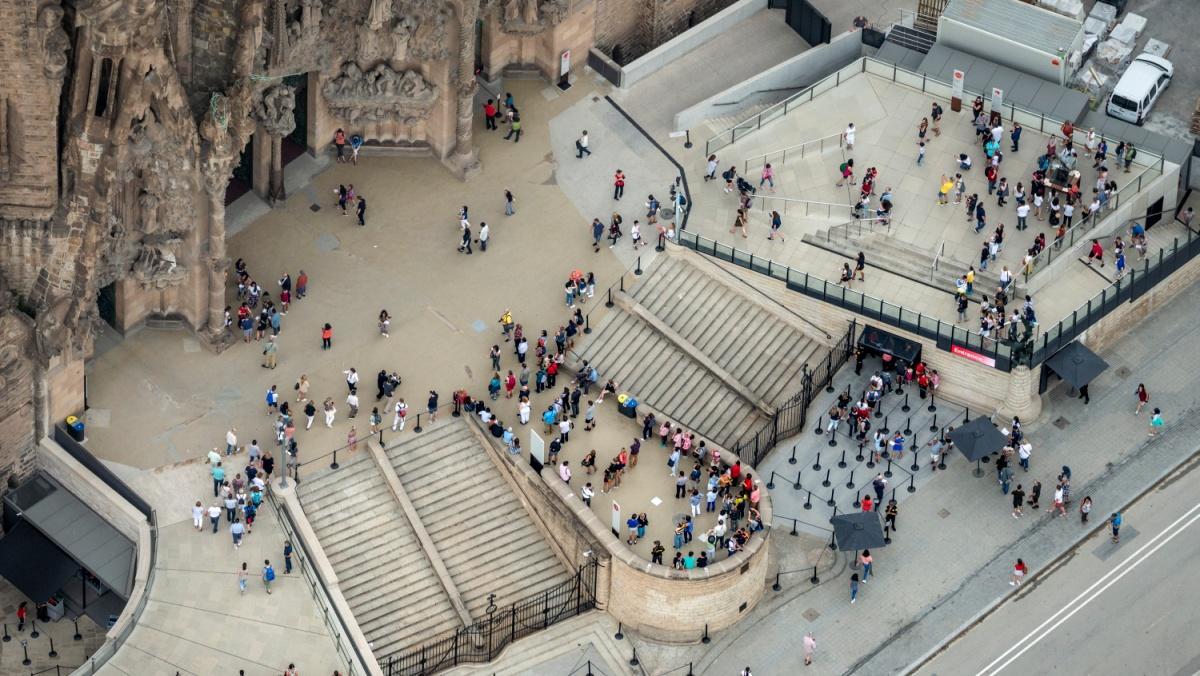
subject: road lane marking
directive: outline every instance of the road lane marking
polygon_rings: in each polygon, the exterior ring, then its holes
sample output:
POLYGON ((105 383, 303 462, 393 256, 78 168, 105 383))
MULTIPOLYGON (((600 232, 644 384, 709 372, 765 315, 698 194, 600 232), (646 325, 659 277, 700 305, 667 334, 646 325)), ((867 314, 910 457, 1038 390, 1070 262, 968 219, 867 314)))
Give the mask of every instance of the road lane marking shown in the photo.
POLYGON ((1200 519, 1200 514, 1192 515, 1200 509, 1199 503, 1157 534, 1148 542, 1099 579, 1024 637, 1019 640, 1006 651, 978 672, 977 676, 989 676, 997 674, 1039 642, 1076 613, 1182 532, 1195 522, 1200 519), (1189 520, 1181 526, 1179 524, 1185 519, 1189 520))

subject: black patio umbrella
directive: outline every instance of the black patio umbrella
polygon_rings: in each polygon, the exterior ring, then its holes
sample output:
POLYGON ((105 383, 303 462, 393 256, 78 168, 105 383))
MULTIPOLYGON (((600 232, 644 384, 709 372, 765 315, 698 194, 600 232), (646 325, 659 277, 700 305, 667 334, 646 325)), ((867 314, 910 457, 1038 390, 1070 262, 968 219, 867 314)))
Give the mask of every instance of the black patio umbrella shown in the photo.
POLYGON ((1007 437, 999 431, 989 418, 980 416, 973 419, 950 431, 948 436, 958 450, 970 461, 975 461, 977 465, 975 476, 982 476, 983 472, 978 463, 988 455, 1002 450, 1008 441, 1007 437))
POLYGON ((834 537, 837 549, 844 551, 867 549, 886 546, 883 526, 879 512, 856 512, 836 515, 829 520, 834 530, 834 537))
POLYGON ((1105 361, 1081 343, 1077 341, 1073 341, 1049 358, 1044 364, 1068 383, 1072 388, 1077 389, 1087 385, 1109 366, 1105 361))

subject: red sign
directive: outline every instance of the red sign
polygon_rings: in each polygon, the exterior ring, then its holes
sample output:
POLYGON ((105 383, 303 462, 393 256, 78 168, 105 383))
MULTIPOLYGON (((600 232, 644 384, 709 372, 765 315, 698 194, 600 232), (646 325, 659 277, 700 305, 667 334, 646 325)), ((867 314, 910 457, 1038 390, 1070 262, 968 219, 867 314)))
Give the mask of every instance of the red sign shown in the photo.
POLYGON ((995 369, 996 363, 995 359, 952 343, 950 350, 952 354, 962 357, 995 369))

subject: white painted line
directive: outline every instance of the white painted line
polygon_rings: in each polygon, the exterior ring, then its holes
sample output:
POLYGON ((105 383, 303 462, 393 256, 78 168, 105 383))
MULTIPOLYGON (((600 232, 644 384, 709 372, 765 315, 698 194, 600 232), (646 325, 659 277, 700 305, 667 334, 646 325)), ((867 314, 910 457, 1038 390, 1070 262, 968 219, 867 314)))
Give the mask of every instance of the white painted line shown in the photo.
POLYGON ((1200 519, 1200 514, 1191 515, 1200 509, 1199 503, 1157 534, 1148 542, 1095 582, 1083 592, 1066 604, 1057 612, 978 672, 977 676, 989 676, 997 674, 1080 610, 1195 522, 1200 519), (1179 524, 1187 517, 1192 517, 1180 527, 1179 524))

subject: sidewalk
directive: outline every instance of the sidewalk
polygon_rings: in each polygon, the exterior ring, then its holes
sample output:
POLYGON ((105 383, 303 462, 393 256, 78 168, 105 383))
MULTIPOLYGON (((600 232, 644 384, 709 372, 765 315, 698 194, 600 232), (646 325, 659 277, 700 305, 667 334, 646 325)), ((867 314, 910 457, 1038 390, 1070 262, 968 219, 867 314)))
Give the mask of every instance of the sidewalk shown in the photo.
MULTIPOLYGON (((1044 512, 1016 520, 1010 516, 1011 500, 1002 494, 988 465, 983 478, 976 479, 960 456, 951 458, 948 469, 901 503, 898 532, 890 546, 874 552, 878 576, 861 588, 857 605, 848 604, 848 571, 824 574, 815 588, 803 575, 784 576, 780 593, 767 590, 767 597, 744 621, 706 647, 697 646, 682 657, 696 660, 700 673, 733 674, 748 664, 760 675, 792 674, 799 658, 794 638, 811 629, 818 639, 817 673, 891 673, 913 662, 1010 590, 1005 577, 1013 559, 1022 556, 1036 573, 1086 535, 1075 518, 1056 521, 1044 512)), ((1111 367, 1093 383, 1091 404, 1086 407, 1060 383, 1047 393, 1046 410, 1038 424, 1025 427, 1035 449, 1030 473, 1017 472, 1014 482, 1030 483, 1035 478, 1043 482, 1042 510, 1050 503, 1053 480, 1064 463, 1072 467, 1072 510, 1085 495, 1092 495, 1097 514, 1123 505, 1196 449, 1188 413, 1200 406, 1195 376, 1163 356, 1200 350, 1200 336, 1191 330, 1190 319, 1200 312, 1200 298, 1185 294, 1102 355, 1111 367), (1134 418, 1132 392, 1138 382, 1145 382, 1156 404, 1164 406, 1169 429, 1161 439, 1147 444, 1148 411, 1134 418)), ((681 658, 678 649, 663 653, 643 645, 646 662, 669 669, 681 658)), ((783 445, 762 467, 785 465, 791 446, 783 445)), ((777 512, 790 516, 786 489, 773 492, 777 512)), ((850 557, 841 553, 843 567, 850 557)))

